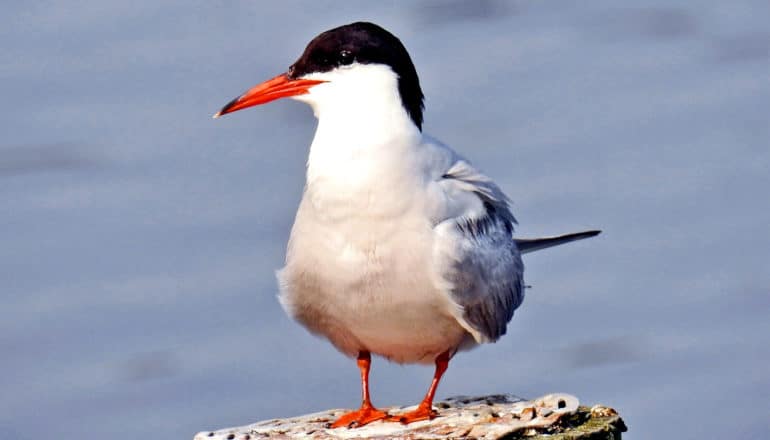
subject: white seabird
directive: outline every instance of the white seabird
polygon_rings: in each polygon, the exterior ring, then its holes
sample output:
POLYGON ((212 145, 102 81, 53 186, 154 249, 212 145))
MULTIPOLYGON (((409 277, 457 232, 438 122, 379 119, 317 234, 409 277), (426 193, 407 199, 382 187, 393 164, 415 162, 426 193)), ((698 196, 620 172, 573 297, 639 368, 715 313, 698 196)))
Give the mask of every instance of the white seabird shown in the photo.
POLYGON ((215 117, 287 96, 310 105, 319 121, 307 162, 307 180, 288 245, 285 267, 279 271, 280 301, 288 314, 314 333, 325 337, 341 352, 357 359, 361 373, 363 401, 361 408, 341 416, 332 427, 361 425, 384 419, 408 423, 435 417, 432 403, 436 388, 449 362, 458 351, 500 339, 524 296, 522 253, 596 235, 599 230, 539 239, 513 239, 514 219, 505 193, 488 177, 447 146, 422 132, 423 96, 416 71, 404 46, 395 36, 375 24, 359 22, 329 30, 315 37, 288 71, 251 89, 225 106, 215 117), (374 407, 369 397, 368 376, 372 353, 400 363, 435 363, 436 370, 431 387, 416 410, 393 416, 374 407))

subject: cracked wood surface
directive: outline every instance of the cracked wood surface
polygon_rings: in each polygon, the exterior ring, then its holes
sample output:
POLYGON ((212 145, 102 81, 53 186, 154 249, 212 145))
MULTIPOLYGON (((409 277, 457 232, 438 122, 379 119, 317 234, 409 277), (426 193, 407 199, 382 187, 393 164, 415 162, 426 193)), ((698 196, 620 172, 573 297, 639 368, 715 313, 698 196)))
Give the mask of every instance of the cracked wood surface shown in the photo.
MULTIPOLYGON (((627 429, 615 410, 599 405, 589 408, 580 406, 577 398, 568 394, 558 393, 531 400, 525 400, 509 394, 492 395, 475 397, 461 396, 449 398, 434 405, 440 415, 434 419, 405 425, 394 422, 375 422, 359 428, 344 428, 330 429, 328 425, 346 410, 339 409, 331 410, 291 418, 267 420, 244 426, 201 432, 194 436, 194 440, 253 440, 265 438, 344 439, 366 438, 373 439, 439 439, 456 438, 473 439, 528 438, 571 439, 620 439, 621 433, 627 429)), ((387 409, 392 415, 404 412, 415 407, 392 407, 387 409)))

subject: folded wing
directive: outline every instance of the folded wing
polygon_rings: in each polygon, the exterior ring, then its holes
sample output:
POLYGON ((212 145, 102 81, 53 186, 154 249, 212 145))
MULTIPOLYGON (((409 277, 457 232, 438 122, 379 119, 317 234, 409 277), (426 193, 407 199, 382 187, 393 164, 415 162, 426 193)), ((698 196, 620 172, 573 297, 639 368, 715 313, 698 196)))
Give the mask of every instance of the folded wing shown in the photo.
POLYGON ((436 237, 434 252, 435 264, 442 290, 446 292, 456 307, 453 312, 458 321, 474 338, 479 343, 495 341, 505 333, 507 324, 523 301, 524 293, 522 260, 512 238, 513 227, 515 220, 510 210, 506 196, 490 179, 476 170, 464 160, 458 160, 444 174, 440 182, 450 202, 462 206, 461 214, 444 220, 435 227, 436 237))

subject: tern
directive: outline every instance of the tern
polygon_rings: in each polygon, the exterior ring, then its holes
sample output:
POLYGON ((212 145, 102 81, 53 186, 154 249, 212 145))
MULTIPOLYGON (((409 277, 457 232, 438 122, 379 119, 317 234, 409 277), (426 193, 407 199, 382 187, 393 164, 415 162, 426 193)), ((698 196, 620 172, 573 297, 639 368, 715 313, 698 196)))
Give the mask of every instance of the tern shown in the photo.
POLYGON ((508 199, 499 186, 454 150, 422 132, 424 98, 415 67, 403 43, 391 33, 374 23, 358 22, 327 30, 314 38, 289 70, 246 91, 226 105, 214 117, 286 97, 310 104, 318 122, 307 160, 306 184, 290 235, 284 267, 277 273, 280 301, 286 313, 313 333, 329 340, 340 352, 357 359, 362 385, 362 407, 339 417, 331 428, 361 426, 379 420, 409 423, 438 416, 431 405, 439 382, 455 353, 500 339, 524 297, 522 254, 599 234, 594 230, 552 237, 529 239, 513 239, 514 220, 508 199), (369 393, 368 379, 372 353, 398 363, 435 364, 435 375, 423 401, 412 411, 394 416, 373 406, 369 393))

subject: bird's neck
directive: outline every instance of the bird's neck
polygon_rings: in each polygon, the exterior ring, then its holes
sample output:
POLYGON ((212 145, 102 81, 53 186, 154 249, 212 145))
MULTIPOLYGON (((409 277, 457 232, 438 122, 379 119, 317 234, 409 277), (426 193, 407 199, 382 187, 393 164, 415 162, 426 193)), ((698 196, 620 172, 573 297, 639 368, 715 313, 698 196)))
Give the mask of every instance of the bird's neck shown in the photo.
POLYGON ((334 181, 353 186, 363 184, 370 179, 376 179, 384 172, 394 178, 405 172, 404 167, 410 167, 410 159, 420 144, 421 134, 408 117, 395 114, 389 114, 355 118, 351 113, 350 118, 320 118, 318 126, 310 149, 307 166, 307 178, 309 184, 320 181, 334 181))
POLYGON ((353 110, 319 114, 319 123, 310 150, 307 166, 307 179, 304 196, 306 204, 313 207, 318 220, 338 224, 348 224, 352 229, 357 227, 355 221, 363 218, 368 223, 374 218, 393 220, 403 215, 411 204, 411 194, 421 176, 417 170, 422 134, 400 107, 376 107, 379 111, 372 111, 371 107, 359 108, 360 112, 353 110))
POLYGON ((308 183, 318 178, 354 176, 365 170, 375 167, 382 169, 397 167, 400 161, 408 161, 408 157, 420 143, 422 135, 401 104, 396 91, 392 93, 372 93, 362 96, 347 96, 315 108, 319 121, 309 154, 308 163, 308 183))

